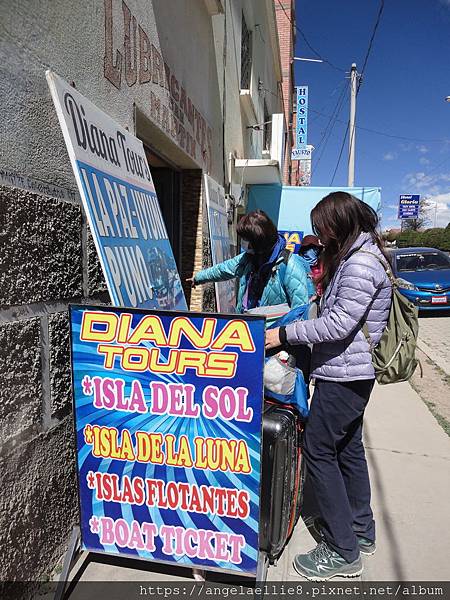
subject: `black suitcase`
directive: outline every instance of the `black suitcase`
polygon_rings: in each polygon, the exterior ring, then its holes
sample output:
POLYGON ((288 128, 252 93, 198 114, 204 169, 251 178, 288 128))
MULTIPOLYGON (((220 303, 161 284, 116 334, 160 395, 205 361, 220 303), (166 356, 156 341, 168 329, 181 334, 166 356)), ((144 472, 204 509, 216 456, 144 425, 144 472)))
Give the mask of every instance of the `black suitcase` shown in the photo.
POLYGON ((270 562, 274 562, 280 555, 290 536, 300 515, 302 495, 302 472, 301 439, 303 429, 300 417, 295 409, 266 401, 264 406, 263 417, 263 440, 261 490, 260 515, 260 550, 266 553, 270 562))

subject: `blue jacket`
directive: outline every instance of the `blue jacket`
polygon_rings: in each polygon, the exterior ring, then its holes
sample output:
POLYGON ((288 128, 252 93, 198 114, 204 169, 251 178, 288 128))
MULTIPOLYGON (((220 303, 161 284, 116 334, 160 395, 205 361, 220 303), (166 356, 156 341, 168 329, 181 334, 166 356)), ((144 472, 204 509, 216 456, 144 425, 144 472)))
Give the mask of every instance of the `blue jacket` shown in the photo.
MULTIPOLYGON (((297 255, 291 255, 284 268, 284 257, 281 253, 273 265, 271 274, 260 299, 259 306, 268 306, 286 303, 292 308, 308 303, 309 298, 314 292, 310 293, 312 281, 308 276, 308 264, 297 255)), ((252 268, 251 256, 245 252, 228 260, 198 272, 193 279, 195 284, 224 281, 235 278, 239 278, 237 301, 236 309, 239 314, 243 312, 242 303, 249 274, 252 268)))

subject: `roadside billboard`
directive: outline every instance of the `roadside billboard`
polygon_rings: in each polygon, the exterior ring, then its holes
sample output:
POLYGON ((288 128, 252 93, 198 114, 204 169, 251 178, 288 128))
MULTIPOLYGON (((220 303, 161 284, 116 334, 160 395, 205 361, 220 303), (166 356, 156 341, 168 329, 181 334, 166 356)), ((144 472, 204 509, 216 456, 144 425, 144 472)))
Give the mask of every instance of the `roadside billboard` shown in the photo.
POLYGON ((186 303, 175 261, 162 216, 142 142, 117 123, 55 73, 47 70, 46 75, 83 204, 112 301, 115 305, 151 308, 187 309, 186 303))
POLYGON ((73 394, 82 546, 85 550, 173 564, 252 575, 256 573, 258 554, 261 437, 265 319, 258 317, 83 306, 70 306, 73 394))
POLYGON ((399 200, 398 215, 398 219, 414 219, 418 218, 419 214, 420 206, 420 195, 400 195, 399 200))
MULTIPOLYGON (((213 179, 205 173, 204 178, 204 185, 206 198, 211 250, 213 265, 220 263, 232 257, 231 250, 231 243, 229 235, 228 222, 224 189, 213 179)), ((215 283, 215 288, 217 308, 218 312, 230 313, 235 312, 236 304, 236 290, 235 279, 231 280, 215 283)))

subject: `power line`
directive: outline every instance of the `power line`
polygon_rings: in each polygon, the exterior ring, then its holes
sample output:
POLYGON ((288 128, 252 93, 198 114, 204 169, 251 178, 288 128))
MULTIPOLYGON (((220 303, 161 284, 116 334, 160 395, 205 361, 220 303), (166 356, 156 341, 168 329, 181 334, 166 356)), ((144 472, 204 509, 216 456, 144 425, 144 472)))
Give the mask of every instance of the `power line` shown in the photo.
POLYGON ((445 159, 433 167, 428 170, 428 171, 423 173, 422 176, 417 179, 417 181, 421 181, 427 177, 437 169, 439 168, 446 162, 450 159, 450 156, 447 156, 445 159))
MULTIPOLYGON (((380 4, 376 20, 372 32, 364 60, 362 69, 360 73, 356 90, 356 95, 357 97, 360 90, 362 80, 370 55, 372 51, 374 41, 381 19, 382 14, 384 9, 384 0, 380 0, 380 4)), ((349 119, 346 130, 332 178, 330 185, 332 185, 340 163, 342 156, 346 140, 350 127, 350 121, 349 119)), ((351 145, 352 143, 355 130, 354 126, 351 135, 351 145)))
POLYGON ((328 120, 329 119, 324 131, 323 131, 321 139, 316 147, 317 151, 319 149, 326 135, 331 123, 334 118, 334 123, 337 119, 337 115, 339 114, 340 110, 338 110, 345 95, 347 87, 345 80, 341 85, 341 89, 339 94, 335 105, 331 113, 331 115, 327 115, 328 120))
POLYGON ((347 86, 344 86, 335 108, 331 116, 321 140, 318 145, 317 149, 319 149, 324 140, 324 145, 322 146, 320 154, 315 164, 314 170, 316 170, 323 156, 328 143, 331 137, 335 124, 339 121, 338 116, 342 109, 348 88, 347 86))
POLYGON ((337 162, 331 181, 330 186, 332 186, 336 174, 339 166, 343 151, 348 133, 350 124, 350 121, 348 121, 347 126, 344 137, 341 147, 337 162))
MULTIPOLYGON (((384 132, 361 126, 356 125, 355 127, 360 130, 387 137, 404 141, 418 142, 425 143, 445 143, 449 141, 448 139, 429 139, 413 138, 391 134, 384 132)), ((331 116, 311 108, 309 110, 314 113, 322 117, 327 118, 331 116)), ((341 119, 337 119, 340 123, 345 123, 345 121, 341 119)))
POLYGON ((366 54, 361 72, 357 90, 357 95, 361 84, 363 75, 364 75, 368 60, 372 50, 373 44, 378 27, 380 23, 382 14, 384 9, 384 0, 381 0, 379 9, 376 21, 371 36, 366 54))
POLYGON ((283 11, 286 17, 293 26, 302 37, 305 43, 310 50, 314 53, 316 57, 320 58, 323 62, 327 64, 332 68, 338 71, 345 73, 345 69, 343 69, 335 65, 330 61, 322 56, 310 43, 306 37, 304 33, 296 23, 291 19, 281 1, 277 0, 280 7, 283 11))

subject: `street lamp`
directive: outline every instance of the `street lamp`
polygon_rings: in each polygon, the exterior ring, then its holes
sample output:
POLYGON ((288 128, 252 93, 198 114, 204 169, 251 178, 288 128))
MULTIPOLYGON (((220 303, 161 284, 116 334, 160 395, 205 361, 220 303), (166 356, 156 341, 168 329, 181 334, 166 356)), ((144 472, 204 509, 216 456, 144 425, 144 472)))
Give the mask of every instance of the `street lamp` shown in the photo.
POLYGON ((324 61, 320 59, 307 58, 299 57, 293 57, 293 60, 295 60, 309 62, 323 63, 324 61))

